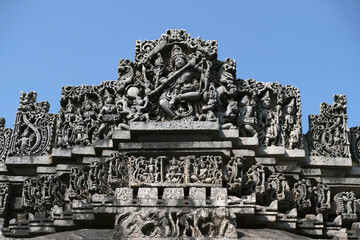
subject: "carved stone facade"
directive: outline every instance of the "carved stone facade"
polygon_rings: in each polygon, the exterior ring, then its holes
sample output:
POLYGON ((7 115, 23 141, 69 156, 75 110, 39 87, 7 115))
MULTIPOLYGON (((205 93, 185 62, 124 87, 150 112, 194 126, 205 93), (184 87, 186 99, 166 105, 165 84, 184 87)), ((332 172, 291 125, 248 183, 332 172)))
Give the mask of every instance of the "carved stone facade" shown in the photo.
POLYGON ((360 157, 360 127, 347 128, 346 96, 334 94, 334 105, 321 103, 320 114, 309 116, 309 133, 302 135, 300 92, 296 87, 236 78, 236 61, 227 57, 224 61, 217 59, 217 42, 191 38, 184 30, 169 30, 158 40, 136 42, 135 61, 120 59, 117 80, 102 82, 98 85, 67 86, 62 88, 60 111, 56 114, 48 113, 49 102, 36 102, 37 92, 22 93, 13 130, 5 128, 5 119, 0 118, 0 216, 3 220, 2 234, 7 237, 29 237, 82 228, 112 229, 112 239, 175 238, 191 239, 195 238, 228 239, 241 237, 240 229, 265 227, 284 230, 315 238, 337 238, 346 236, 350 239, 360 238, 358 229, 360 225, 360 169, 358 165, 360 157))

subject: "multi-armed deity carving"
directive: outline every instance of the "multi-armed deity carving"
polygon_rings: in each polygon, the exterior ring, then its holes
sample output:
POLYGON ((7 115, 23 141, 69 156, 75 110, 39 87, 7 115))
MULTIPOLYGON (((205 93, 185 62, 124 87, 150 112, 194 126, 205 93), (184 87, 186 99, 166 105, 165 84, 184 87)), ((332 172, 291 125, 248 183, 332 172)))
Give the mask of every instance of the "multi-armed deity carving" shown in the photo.
POLYGON ((323 102, 320 106, 320 115, 309 115, 309 131, 307 135, 310 153, 312 155, 319 155, 335 157, 350 157, 350 153, 349 130, 346 122, 347 118, 347 107, 346 105, 347 101, 345 95, 334 94, 334 101, 333 106, 323 102))
POLYGON ((12 129, 8 128, 5 128, 5 118, 0 117, 0 164, 2 161, 3 163, 6 158, 7 154, 9 150, 10 145, 10 141, 12 132, 12 129))
POLYGON ((75 144, 80 145, 88 145, 99 139, 110 139, 115 128, 124 129, 129 129, 129 123, 136 121, 164 121, 184 119, 194 121, 218 121, 223 128, 238 128, 242 137, 259 137, 260 145, 269 145, 283 146, 290 149, 301 148, 301 115, 299 90, 291 86, 282 86, 277 83, 262 83, 251 79, 247 80, 236 79, 236 61, 227 57, 224 62, 217 60, 217 42, 191 38, 184 30, 169 30, 159 39, 151 41, 136 42, 135 63, 121 58, 118 69, 118 81, 111 81, 103 82, 98 86, 64 87, 62 91, 61 107, 58 116, 56 147, 70 147, 75 144))
POLYGON ((31 211, 40 211, 49 210, 55 205, 62 207, 66 201, 64 199, 66 187, 58 177, 53 175, 45 175, 38 178, 29 178, 25 180, 23 187, 22 193, 23 207, 31 211))
POLYGON ((31 92, 27 93, 21 92, 20 101, 15 121, 13 133, 11 137, 10 148, 9 155, 13 156, 36 155, 47 155, 51 149, 55 120, 57 115, 48 113, 50 105, 47 101, 36 102, 37 92, 31 92))

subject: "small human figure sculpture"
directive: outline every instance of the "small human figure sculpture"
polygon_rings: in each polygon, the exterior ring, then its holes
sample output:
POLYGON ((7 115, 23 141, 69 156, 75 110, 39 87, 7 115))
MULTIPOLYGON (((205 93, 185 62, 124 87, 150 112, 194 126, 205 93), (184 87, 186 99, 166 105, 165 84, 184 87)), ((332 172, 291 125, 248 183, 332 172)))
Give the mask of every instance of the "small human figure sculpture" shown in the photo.
POLYGON ((78 114, 76 115, 75 122, 75 126, 73 132, 73 136, 75 144, 82 144, 86 146, 90 144, 90 140, 89 142, 87 131, 86 128, 84 124, 83 117, 82 117, 80 109, 78 109, 78 114))
POLYGON ((296 123, 294 103, 294 99, 292 99, 290 103, 286 106, 285 110, 286 109, 284 118, 284 122, 282 128, 283 135, 282 136, 282 145, 291 149, 292 149, 298 144, 299 140, 300 131, 300 127, 298 127, 296 123))
POLYGON ((209 89, 206 93, 207 97, 207 104, 202 107, 201 109, 202 113, 199 117, 199 121, 217 121, 217 119, 214 113, 214 110, 217 104, 216 90, 214 85, 210 85, 209 89))
POLYGON ((251 101, 248 94, 247 94, 241 99, 240 103, 240 107, 238 121, 238 125, 240 129, 240 136, 249 137, 257 137, 257 133, 254 127, 255 121, 256 120, 255 115, 255 102, 252 98, 251 101))
POLYGON ((149 118, 149 114, 147 111, 147 109, 149 105, 149 101, 148 97, 144 97, 144 99, 143 99, 139 96, 138 95, 134 101, 133 100, 133 105, 131 109, 133 114, 131 120, 130 118, 129 122, 138 121, 147 121, 151 118, 149 118))
POLYGON ((119 121, 119 117, 117 113, 117 110, 113 96, 106 90, 104 95, 105 97, 105 103, 101 109, 99 113, 98 118, 100 120, 101 124, 98 130, 98 134, 97 134, 99 139, 105 139, 110 137, 113 131, 113 129, 119 121))
POLYGON ((173 157, 171 161, 170 162, 170 167, 168 168, 168 172, 166 175, 167 182, 172 183, 180 183, 182 182, 182 178, 183 174, 181 172, 180 166, 178 165, 178 161, 173 157))
POLYGON ((35 133, 31 131, 29 126, 27 126, 22 133, 19 138, 17 142, 17 145, 19 149, 19 151, 21 155, 26 155, 30 154, 31 150, 30 149, 34 142, 33 142, 35 138, 35 133))

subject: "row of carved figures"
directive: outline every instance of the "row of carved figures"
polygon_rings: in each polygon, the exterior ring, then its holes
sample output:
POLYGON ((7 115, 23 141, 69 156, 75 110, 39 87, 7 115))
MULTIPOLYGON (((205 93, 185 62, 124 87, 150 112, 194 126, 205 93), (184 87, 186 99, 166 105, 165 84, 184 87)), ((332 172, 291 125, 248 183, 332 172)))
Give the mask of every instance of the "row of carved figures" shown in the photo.
MULTIPOLYGON (((0 160, 4 161, 7 156, 40 155, 50 154, 52 147, 70 147, 74 145, 91 145, 95 139, 111 138, 111 135, 115 128, 122 129, 129 129, 129 121, 140 121, 131 117, 128 121, 123 118, 125 109, 129 109, 129 104, 124 96, 116 104, 114 98, 106 93, 106 103, 101 107, 85 94, 81 106, 77 107, 69 101, 65 109, 60 111, 58 115, 48 113, 49 106, 47 102, 36 102, 36 92, 22 93, 19 108, 13 130, 5 127, 5 119, 0 117, 0 160)), ((250 100, 247 94, 238 102, 234 101, 228 104, 226 112, 218 120, 222 123, 222 128, 238 128, 242 136, 252 137, 257 136, 261 145, 280 145, 290 148, 301 147, 301 125, 294 115, 294 98, 283 108, 278 104, 275 111, 267 109, 271 103, 267 100, 268 90, 262 98, 262 107, 254 111, 253 107, 248 106, 250 100)), ((348 128, 346 122, 346 97, 342 95, 334 95, 334 105, 322 104, 320 115, 313 115, 309 116, 310 130, 306 136, 310 155, 320 155, 332 157, 351 157, 358 162, 360 158, 360 132, 359 127, 348 128)), ((85 88, 88 86, 81 86, 87 90, 98 87, 85 88)))
MULTIPOLYGON (((232 158, 224 169, 224 180, 227 187, 228 194, 233 196, 229 202, 230 205, 237 205, 240 196, 256 193, 256 203, 267 207, 273 200, 278 200, 279 206, 279 211, 283 212, 296 207, 300 213, 320 213, 327 215, 331 209, 331 197, 330 188, 324 183, 315 183, 308 179, 302 179, 294 183, 293 187, 291 188, 287 179, 282 173, 267 173, 267 169, 262 165, 258 163, 252 166, 244 173, 240 158, 232 158)), ((114 196, 116 187, 128 187, 132 180, 130 176, 132 172, 128 165, 125 169, 121 166, 127 157, 123 156, 121 157, 113 157, 107 162, 95 162, 86 170, 82 170, 78 168, 72 168, 68 184, 64 184, 58 177, 51 175, 46 175, 39 178, 28 179, 24 182, 23 191, 23 206, 32 211, 45 210, 49 210, 55 205, 62 206, 66 203, 65 198, 71 201, 78 200, 90 203, 94 194, 104 194, 110 196, 114 196)), ((344 214, 356 214, 357 210, 355 206, 358 202, 352 192, 346 193, 339 193, 335 195, 334 201, 338 203, 338 212, 344 214)), ((202 171, 199 171, 197 175, 199 182, 202 171)), ((168 171, 164 176, 171 174, 176 172, 168 171)), ((136 157, 129 157, 126 163, 133 159, 136 157)), ((153 173, 143 172, 144 176, 153 173)), ((185 185, 177 185, 177 187, 185 187, 185 185)), ((171 176, 178 179, 176 174, 171 176)), ((136 159, 144 159, 141 156, 136 159)), ((145 181, 136 183, 147 183, 145 181)), ((212 173, 208 173, 210 178, 212 173)), ((154 178, 157 172, 154 172, 154 178)), ((210 186, 216 186, 216 184, 210 186)))

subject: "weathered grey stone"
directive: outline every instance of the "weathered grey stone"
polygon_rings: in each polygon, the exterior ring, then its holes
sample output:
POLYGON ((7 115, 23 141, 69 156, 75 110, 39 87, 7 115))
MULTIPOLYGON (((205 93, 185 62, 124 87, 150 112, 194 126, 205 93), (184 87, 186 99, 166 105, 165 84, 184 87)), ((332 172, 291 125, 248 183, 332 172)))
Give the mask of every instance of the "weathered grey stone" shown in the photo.
POLYGON ((158 189, 156 188, 139 188, 137 196, 138 201, 140 205, 147 206, 153 206, 157 204, 158 198, 158 189))
POLYGON ((225 188, 213 188, 215 187, 211 188, 211 199, 215 207, 216 206, 227 206, 228 202, 228 198, 227 189, 225 188))
POLYGON ((259 155, 262 156, 268 156, 266 155, 274 156, 278 156, 285 155, 285 148, 283 147, 279 147, 271 146, 269 147, 259 147, 258 152, 259 155))
POLYGON ((95 151, 94 147, 90 146, 82 146, 77 145, 73 146, 72 150, 72 154, 77 155, 95 155, 95 151))
POLYGON ((263 165, 275 165, 276 163, 276 159, 274 158, 258 157, 257 158, 256 156, 255 161, 263 165))
POLYGON ((97 85, 67 86, 62 88, 59 113, 49 114, 49 102, 36 102, 37 92, 22 93, 13 130, 5 128, 5 119, 0 117, 0 217, 4 217, 2 235, 8 237, 31 237, 39 235, 49 238, 164 239, 233 239, 254 236, 279 239, 288 239, 300 236, 271 230, 260 230, 263 226, 287 230, 316 238, 355 239, 359 237, 358 224, 360 213, 360 171, 357 164, 360 160, 360 127, 347 128, 346 95, 334 95, 334 104, 321 103, 319 115, 311 115, 309 119, 309 133, 302 135, 300 91, 291 85, 283 86, 277 82, 265 83, 250 79, 236 79, 236 61, 227 57, 224 61, 217 60, 217 42, 191 38, 184 30, 169 30, 159 39, 136 42, 135 61, 120 59, 117 80, 105 81, 97 85), (236 231, 236 225, 258 228, 256 234, 251 230, 236 231), (65 231, 84 228, 98 228, 103 230, 77 230, 71 233, 65 231), (50 233, 63 232, 61 237, 50 233))
POLYGON ((174 206, 183 205, 184 203, 184 189, 182 188, 165 188, 163 192, 163 194, 162 198, 164 202, 164 204, 170 206, 174 206))
POLYGON ((309 156, 306 158, 306 162, 308 165, 319 166, 333 166, 346 167, 350 167, 352 166, 352 162, 351 158, 343 158, 337 157, 339 158, 333 158, 322 156, 309 156))
POLYGON ((10 166, 11 165, 37 165, 35 164, 43 165, 47 165, 52 164, 52 160, 51 156, 46 155, 44 156, 17 156, 9 157, 7 158, 5 163, 10 166))
POLYGON ((72 156, 72 151, 71 149, 61 148, 53 148, 52 151, 52 155, 53 157, 66 158, 71 158, 72 156))
POLYGON ((116 128, 112 135, 112 139, 117 140, 127 140, 131 139, 130 131, 122 130, 116 130, 116 128))
POLYGON ((114 194, 115 199, 119 201, 120 205, 128 205, 132 204, 133 198, 133 189, 125 187, 123 188, 116 188, 115 191, 115 196, 114 194))
POLYGON ((197 206, 205 206, 206 204, 206 192, 205 188, 201 188, 191 187, 189 191, 189 198, 190 204, 197 206))

